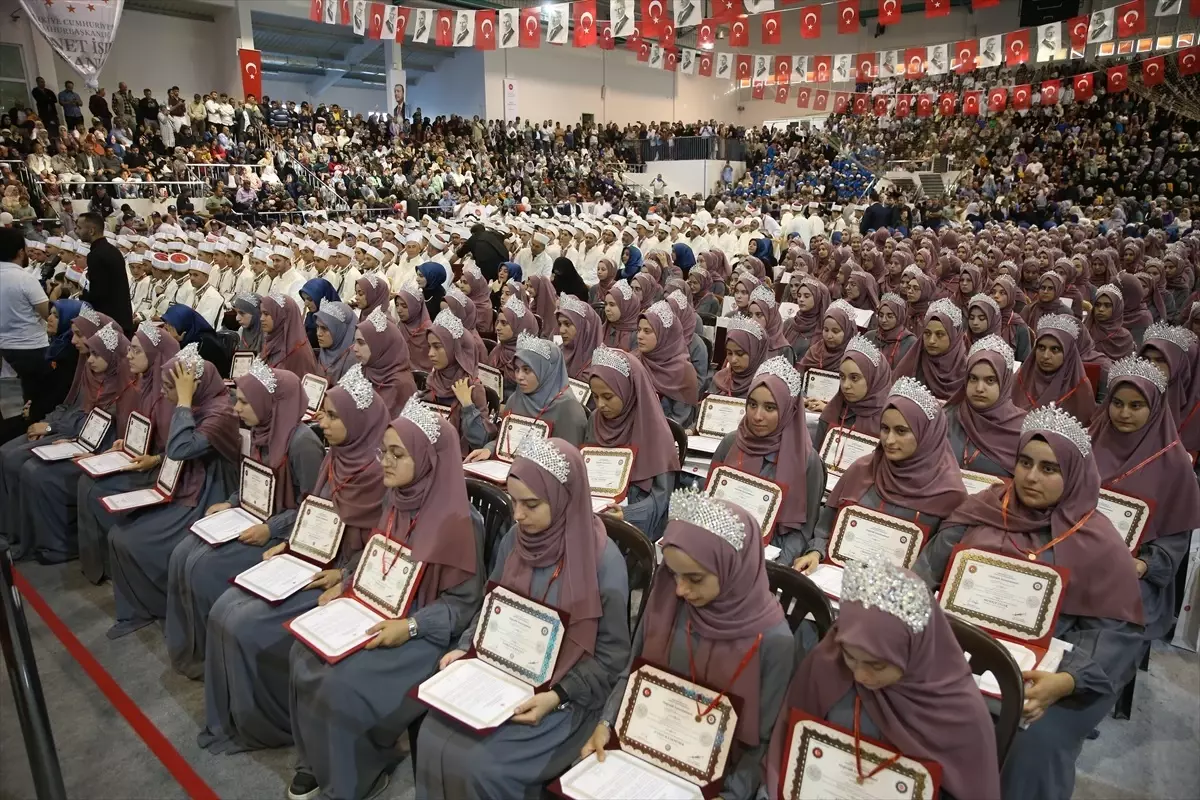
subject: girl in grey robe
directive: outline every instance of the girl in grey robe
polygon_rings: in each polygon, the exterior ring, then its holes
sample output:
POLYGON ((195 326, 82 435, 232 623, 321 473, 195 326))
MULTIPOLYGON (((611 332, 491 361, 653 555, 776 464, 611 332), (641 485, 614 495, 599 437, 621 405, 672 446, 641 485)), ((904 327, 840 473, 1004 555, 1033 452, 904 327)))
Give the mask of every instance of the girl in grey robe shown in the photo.
MULTIPOLYGON (((275 493, 271 500, 271 513, 263 522, 242 532, 237 539, 215 547, 197 536, 186 537, 176 546, 169 562, 166 631, 168 653, 175 669, 193 680, 202 678, 204 671, 205 634, 210 608, 228 588, 231 579, 260 561, 266 547, 285 541, 291 532, 299 504, 313 489, 325 450, 315 433, 303 423, 307 401, 299 378, 289 371, 270 368, 256 358, 247 374, 235 379, 236 393, 235 411, 252 432, 249 459, 271 468, 275 476, 275 493)), ((235 491, 227 500, 206 508, 205 517, 239 504, 240 494, 235 491)))
POLYGON ((1011 470, 1016 461, 1017 445, 1026 412, 1012 402, 1013 350, 999 335, 988 335, 971 346, 967 361, 967 379, 964 385, 947 403, 945 410, 950 446, 960 466, 964 469, 1005 478, 1011 477, 1011 470), (988 397, 995 395, 995 399, 988 407, 982 407, 988 397))
MULTIPOLYGON (((214 753, 235 753, 256 749, 289 746, 293 741, 289 708, 289 653, 295 640, 282 624, 340 594, 345 572, 377 520, 384 490, 378 453, 387 420, 387 407, 355 364, 327 394, 318 420, 329 447, 312 494, 333 502, 338 515, 346 527, 333 562, 302 590, 275 605, 237 586, 226 589, 209 612, 205 648, 205 728, 197 738, 200 746, 214 753)), ((286 551, 286 541, 262 554, 265 559, 286 551)))
MULTIPOLYGON (((360 798, 380 792, 387 775, 401 757, 395 742, 426 709, 422 704, 407 697, 410 690, 436 672, 438 661, 457 641, 480 606, 485 571, 482 518, 470 507, 456 433, 444 419, 420 402, 412 398, 384 434, 382 466, 387 500, 375 532, 405 542, 424 569, 410 607, 399 618, 380 623, 378 636, 361 651, 336 664, 326 664, 311 648, 297 641, 291 648, 290 710, 299 763, 290 792, 301 797, 320 786, 320 795, 332 798, 360 798)), ((352 570, 348 568, 342 586, 350 586, 352 570)))
POLYGON ((190 533, 190 525, 202 516, 205 508, 226 498, 235 479, 235 464, 240 455, 238 427, 226 387, 215 366, 201 358, 195 344, 186 346, 164 367, 163 386, 169 400, 175 402, 165 456, 182 463, 174 493, 167 503, 131 513, 131 518, 111 529, 109 543, 117 621, 107 634, 110 639, 119 638, 166 617, 168 564, 174 547, 190 533))
MULTIPOLYGON (((569 767, 595 726, 607 697, 629 655, 628 577, 624 561, 616 545, 607 539, 602 523, 592 512, 584 459, 575 448, 558 438, 524 443, 508 477, 508 492, 515 498, 517 524, 501 541, 490 579, 511 590, 569 614, 566 635, 555 664, 550 688, 520 705, 510 720, 484 736, 431 712, 423 721, 418 739, 416 770, 417 798, 540 798, 543 784, 569 767)), ((458 648, 441 659, 440 669, 465 655, 478 626, 478 614, 458 641, 458 648)))

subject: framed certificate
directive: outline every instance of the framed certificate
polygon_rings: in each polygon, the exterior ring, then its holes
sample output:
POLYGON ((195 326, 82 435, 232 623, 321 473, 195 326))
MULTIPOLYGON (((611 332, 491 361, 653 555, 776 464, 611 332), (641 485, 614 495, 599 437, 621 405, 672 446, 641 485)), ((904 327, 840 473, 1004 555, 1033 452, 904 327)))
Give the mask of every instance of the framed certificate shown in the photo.
POLYGON ((863 456, 873 454, 879 443, 879 439, 844 427, 836 426, 828 430, 819 450, 819 455, 831 477, 835 475, 839 477, 846 472, 853 463, 863 456))
POLYGON ((76 463, 91 477, 100 477, 121 471, 134 462, 136 458, 146 455, 149 445, 150 434, 152 425, 149 419, 137 412, 131 412, 127 420, 126 434, 121 449, 75 459, 76 463))
POLYGON ((1001 485, 1005 483, 1004 479, 998 476, 990 475, 985 473, 962 469, 961 471, 963 483, 969 495, 977 494, 985 490, 994 485, 1001 485))
POLYGON ((385 618, 398 619, 406 615, 423 572, 423 564, 414 560, 410 548, 381 534, 375 533, 367 543, 360 558, 351 583, 351 592, 354 598, 367 605, 385 618))
POLYGON ((97 408, 91 411, 86 418, 78 436, 33 448, 32 453, 44 461, 62 461, 95 452, 102 443, 112 423, 111 415, 97 408))
POLYGON ((256 356, 255 352, 249 351, 235 351, 232 358, 230 374, 230 379, 234 380, 244 376, 249 373, 250 368, 256 356))
POLYGON ((813 398, 828 402, 837 394, 840 389, 841 373, 824 370, 810 369, 804 373, 802 387, 802 395, 807 398, 813 398))
POLYGON ((466 463, 462 465, 464 471, 470 475, 501 485, 505 484, 512 464, 506 461, 492 460, 481 461, 466 463))
POLYGON ((942 768, 935 762, 900 756, 898 760, 865 781, 859 778, 859 760, 863 772, 868 774, 898 755, 897 751, 878 742, 860 737, 857 746, 853 734, 795 709, 790 708, 783 764, 780 770, 780 797, 786 800, 807 800, 811 798, 860 798, 864 800, 930 800, 937 796, 942 768))
POLYGON ((576 399, 580 404, 586 406, 591 399, 592 391, 589 383, 572 378, 568 380, 568 384, 576 399))
POLYGON ((595 497, 618 502, 626 497, 637 449, 633 447, 607 448, 596 446, 586 446, 579 449, 584 459, 589 481, 590 493, 595 497))
POLYGON ((146 455, 149 448, 150 435, 152 428, 152 423, 147 417, 137 412, 131 412, 127 420, 127 425, 122 447, 133 456, 137 457, 146 455))
POLYGON ((706 493, 711 497, 728 501, 740 506, 758 520, 763 540, 768 542, 773 534, 773 529, 785 492, 785 488, 768 479, 737 470, 727 465, 719 465, 711 472, 706 487, 706 493))
POLYGON ((295 636, 330 664, 337 663, 360 649, 377 634, 367 633, 373 626, 387 619, 353 597, 342 596, 311 610, 285 623, 285 627, 295 636))
POLYGON ((1140 544, 1153 510, 1153 500, 1145 500, 1135 496, 1116 492, 1112 490, 1101 488, 1096 509, 1110 520, 1131 552, 1135 552, 1140 544))
POLYGON ((709 395, 701 401, 698 411, 696 430, 699 435, 720 439, 728 433, 736 430, 745 414, 746 399, 715 395, 709 395))
POLYGON ((479 364, 477 367, 477 377, 482 385, 486 388, 491 388, 502 402, 505 396, 504 387, 504 378, 500 370, 485 364, 479 364))
POLYGON ((910 569, 925 541, 925 531, 917 523, 856 505, 842 507, 837 516, 828 541, 828 557, 831 562, 842 567, 853 561, 866 561, 874 557, 882 556, 895 565, 910 569))
POLYGON ((124 513, 135 509, 168 503, 171 499, 184 463, 164 456, 154 487, 101 497, 101 504, 107 510, 113 513, 124 513))
POLYGON ((288 550, 323 565, 330 563, 337 554, 345 527, 332 501, 309 494, 300 505, 288 542, 288 550))
POLYGON ((307 400, 306 405, 307 413, 310 417, 315 415, 321 408, 325 393, 328 387, 328 380, 324 377, 310 373, 302 377, 302 386, 307 400))
POLYGON ((536 438, 550 438, 552 426, 549 421, 509 413, 502 418, 496 445, 496 457, 502 461, 511 462, 522 440, 527 436, 532 435, 536 438))
POLYGON ((1058 567, 990 551, 958 545, 953 551, 939 597, 939 603, 946 612, 984 628, 998 638, 1006 638, 1045 649, 1052 636, 1066 586, 1068 572, 1058 567))
POLYGON ((274 501, 276 477, 269 467, 247 457, 242 457, 239 486, 239 505, 257 517, 259 521, 264 521, 272 516, 274 501))

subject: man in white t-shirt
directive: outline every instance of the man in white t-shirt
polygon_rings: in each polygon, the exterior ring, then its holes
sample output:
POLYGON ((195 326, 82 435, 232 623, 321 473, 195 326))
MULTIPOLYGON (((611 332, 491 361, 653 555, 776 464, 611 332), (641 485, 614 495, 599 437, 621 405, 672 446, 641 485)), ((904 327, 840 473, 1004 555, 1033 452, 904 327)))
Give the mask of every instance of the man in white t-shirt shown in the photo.
MULTIPOLYGON (((31 402, 35 396, 36 383, 42 378, 45 368, 45 355, 48 344, 45 322, 49 315, 49 301, 37 279, 25 271, 27 260, 24 237, 20 230, 10 228, 0 229, 0 356, 9 363, 20 378, 25 401, 31 402)), ((30 422, 38 422, 48 409, 38 409, 37 419, 30 417, 30 422)))

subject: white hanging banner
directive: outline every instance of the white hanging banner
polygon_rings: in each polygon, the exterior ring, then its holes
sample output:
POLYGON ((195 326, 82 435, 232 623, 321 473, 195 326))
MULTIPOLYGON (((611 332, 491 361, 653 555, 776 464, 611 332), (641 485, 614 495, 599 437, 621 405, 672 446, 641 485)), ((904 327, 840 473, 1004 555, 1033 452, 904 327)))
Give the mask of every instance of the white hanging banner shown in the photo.
POLYGON ((106 61, 115 37, 123 6, 124 0, 97 0, 93 2, 47 2, 43 0, 20 0, 21 5, 36 27, 48 41, 56 52, 84 78, 85 85, 93 90, 98 87, 98 76, 106 61))
POLYGON ((504 103, 504 115, 506 121, 513 121, 517 119, 519 115, 518 106, 518 94, 516 81, 510 78, 505 78, 504 83, 503 97, 504 103))

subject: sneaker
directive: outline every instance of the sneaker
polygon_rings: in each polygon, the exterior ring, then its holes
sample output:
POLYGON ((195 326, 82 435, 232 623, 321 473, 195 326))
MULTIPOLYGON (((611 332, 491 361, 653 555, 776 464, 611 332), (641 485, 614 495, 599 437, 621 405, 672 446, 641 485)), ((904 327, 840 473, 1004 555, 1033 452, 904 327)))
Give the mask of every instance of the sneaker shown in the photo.
POLYGON ((318 784, 314 776, 303 772, 296 772, 287 790, 287 796, 288 800, 310 800, 318 795, 320 791, 318 784))

